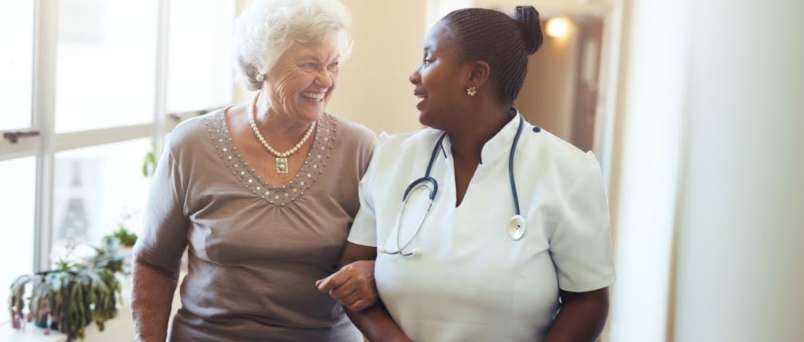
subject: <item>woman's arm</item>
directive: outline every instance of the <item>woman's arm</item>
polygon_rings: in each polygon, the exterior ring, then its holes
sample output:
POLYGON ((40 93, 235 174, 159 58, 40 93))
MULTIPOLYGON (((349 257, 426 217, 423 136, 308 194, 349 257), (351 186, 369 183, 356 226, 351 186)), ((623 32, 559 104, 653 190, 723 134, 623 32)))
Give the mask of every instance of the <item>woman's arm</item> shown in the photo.
POLYGON ((132 302, 131 306, 136 340, 144 342, 164 342, 166 338, 174 291, 177 285, 178 274, 172 274, 157 267, 138 260, 133 265, 133 281, 132 302))
MULTIPOLYGON (((348 293, 341 288, 353 278, 364 276, 366 272, 361 272, 367 265, 365 260, 370 260, 372 268, 376 255, 376 248, 354 244, 347 242, 338 265, 342 266, 340 270, 317 284, 320 291, 326 293, 343 304, 342 300, 354 300, 348 297, 348 293)), ((382 302, 378 299, 375 304, 361 311, 355 311, 344 305, 345 311, 353 322, 369 341, 411 341, 402 331, 387 311, 382 302)), ((373 270, 371 273, 373 278, 373 270)))
POLYGON ((588 342, 595 341, 601 333, 606 321, 609 303, 608 288, 604 288, 598 290, 587 292, 571 292, 561 291, 560 296, 562 300, 562 304, 558 315, 548 333, 546 340, 548 342, 588 342))

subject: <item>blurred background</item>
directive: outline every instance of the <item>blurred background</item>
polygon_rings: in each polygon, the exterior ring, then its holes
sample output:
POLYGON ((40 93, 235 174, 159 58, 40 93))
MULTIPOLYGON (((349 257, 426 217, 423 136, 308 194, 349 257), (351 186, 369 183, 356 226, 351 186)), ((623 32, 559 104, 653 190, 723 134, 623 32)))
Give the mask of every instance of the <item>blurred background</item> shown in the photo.
MULTIPOLYGON (((541 13, 546 36, 544 47, 530 59, 528 76, 515 106, 533 123, 598 156, 607 181, 617 272, 605 341, 801 341, 804 332, 804 90, 804 0, 667 0, 343 0, 353 15, 353 56, 344 66, 328 111, 381 132, 403 132, 419 129, 409 76, 422 59, 422 41, 427 28, 450 10, 471 6, 493 8, 510 13, 515 5, 534 5, 541 13)), ((8 296, 8 285, 19 275, 49 269, 57 257, 81 244, 94 244, 121 227, 140 233, 150 155, 159 151, 165 135, 180 121, 249 97, 233 78, 231 39, 234 18, 250 0, 21 0, 0 2, 0 141, 0 299, 8 296)), ((87 340, 131 339, 129 313, 125 307, 103 334, 91 329, 87 340)), ((0 340, 59 340, 59 336, 11 331, 7 309, 0 310, 0 340)))

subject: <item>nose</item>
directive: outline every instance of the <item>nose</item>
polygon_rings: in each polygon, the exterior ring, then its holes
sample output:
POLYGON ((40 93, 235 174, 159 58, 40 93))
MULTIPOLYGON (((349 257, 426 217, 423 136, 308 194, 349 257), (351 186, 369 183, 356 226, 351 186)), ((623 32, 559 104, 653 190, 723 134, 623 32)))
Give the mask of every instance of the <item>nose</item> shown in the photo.
POLYGON ((324 88, 329 88, 333 86, 335 81, 335 76, 331 74, 326 70, 322 70, 316 75, 316 79, 315 80, 316 84, 324 88))
POLYGON ((419 71, 418 67, 409 77, 409 81, 414 85, 415 85, 419 84, 421 80, 421 76, 419 72, 419 71))

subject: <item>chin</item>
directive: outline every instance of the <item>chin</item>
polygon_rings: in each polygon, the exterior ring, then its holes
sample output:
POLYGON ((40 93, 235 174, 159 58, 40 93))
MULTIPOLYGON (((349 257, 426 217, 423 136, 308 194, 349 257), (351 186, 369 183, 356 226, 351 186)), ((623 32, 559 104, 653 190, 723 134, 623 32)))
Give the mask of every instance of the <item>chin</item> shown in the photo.
POLYGON ((302 114, 301 116, 307 120, 310 121, 315 121, 322 117, 324 113, 324 111, 317 111, 313 112, 307 112, 302 114))
POLYGON ((302 118, 308 121, 315 121, 319 119, 324 114, 325 110, 323 106, 320 108, 313 109, 311 108, 303 109, 298 112, 298 117, 302 118))
POLYGON ((437 124, 435 124, 430 113, 422 111, 420 111, 419 114, 418 119, 419 123, 425 126, 432 128, 436 128, 437 124))

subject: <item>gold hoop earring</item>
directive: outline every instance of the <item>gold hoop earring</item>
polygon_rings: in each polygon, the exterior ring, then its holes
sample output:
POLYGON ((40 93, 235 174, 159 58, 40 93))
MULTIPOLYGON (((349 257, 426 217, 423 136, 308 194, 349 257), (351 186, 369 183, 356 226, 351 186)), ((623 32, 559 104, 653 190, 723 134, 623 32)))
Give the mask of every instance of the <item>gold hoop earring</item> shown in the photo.
POLYGON ((477 87, 473 86, 467 89, 466 90, 466 94, 471 97, 475 96, 477 93, 477 87))

